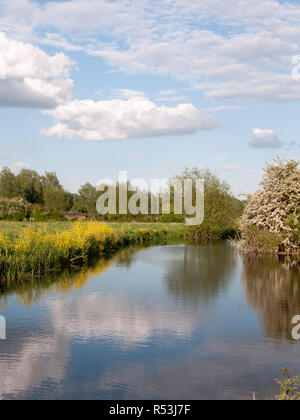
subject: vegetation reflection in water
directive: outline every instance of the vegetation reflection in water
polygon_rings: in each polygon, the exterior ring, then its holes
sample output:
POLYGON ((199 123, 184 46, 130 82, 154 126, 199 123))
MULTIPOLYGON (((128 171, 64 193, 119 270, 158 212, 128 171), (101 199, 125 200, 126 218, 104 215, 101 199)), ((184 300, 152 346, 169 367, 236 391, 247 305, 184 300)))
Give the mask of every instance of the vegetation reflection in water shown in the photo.
POLYGON ((277 387, 274 381, 280 366, 290 367, 293 375, 298 373, 299 351, 298 343, 290 341, 291 317, 300 312, 299 265, 294 259, 271 256, 257 257, 239 254, 234 247, 221 242, 199 245, 191 243, 161 247, 143 248, 139 246, 124 249, 112 258, 102 259, 80 271, 34 280, 30 283, 15 284, 2 290, 0 311, 10 322, 9 338, 0 354, 0 397, 13 398, 33 397, 50 398, 186 398, 251 398, 254 391, 259 399, 277 394, 277 387), (27 371, 24 380, 16 377, 16 371, 27 371))
POLYGON ((292 330, 291 323, 294 316, 300 314, 300 262, 297 258, 281 256, 263 256, 243 255, 243 272, 242 279, 246 294, 248 304, 256 310, 261 319, 265 333, 268 337, 292 340, 291 334, 292 330))
POLYGON ((165 278, 170 294, 189 302, 207 301, 225 291, 230 282, 232 272, 235 268, 238 257, 237 251, 229 246, 224 246, 224 242, 220 241, 207 244, 201 247, 191 243, 186 245, 182 257, 182 251, 178 248, 173 251, 173 258, 165 278))
MULTIPOLYGON (((248 303, 259 315, 266 335, 271 337, 291 340, 291 319, 296 314, 300 314, 300 263, 298 259, 287 256, 269 256, 239 255, 233 247, 224 245, 223 241, 209 243, 204 246, 188 240, 184 247, 184 252, 178 247, 174 247, 171 260, 164 278, 170 295, 190 303, 208 302, 222 293, 229 287, 232 276, 240 257, 242 264, 242 274, 241 279, 246 295, 248 303)), ((28 282, 13 283, 2 288, 0 295, 0 310, 4 309, 12 295, 22 304, 29 306, 38 303, 43 296, 51 291, 60 294, 68 294, 71 290, 84 288, 91 278, 98 276, 113 265, 122 266, 130 268, 133 255, 150 247, 132 246, 119 251, 115 256, 105 257, 92 261, 88 266, 72 272, 66 270, 59 275, 51 275, 33 278, 28 282)), ((172 241, 171 244, 175 245, 177 241, 172 241)))
POLYGON ((136 246, 138 247, 130 247, 118 252, 117 255, 109 257, 103 257, 93 261, 91 261, 89 265, 72 272, 68 270, 63 271, 60 275, 47 275, 39 277, 33 277, 30 281, 24 282, 21 281, 17 283, 15 282, 9 285, 5 285, 0 292, 0 310, 5 308, 9 302, 10 297, 14 296, 18 302, 26 306, 30 306, 38 303, 43 296, 51 291, 55 291, 58 294, 68 294, 71 290, 83 288, 91 278, 102 274, 111 266, 115 263, 122 264, 128 264, 131 255, 136 252, 141 250, 144 248, 136 246))

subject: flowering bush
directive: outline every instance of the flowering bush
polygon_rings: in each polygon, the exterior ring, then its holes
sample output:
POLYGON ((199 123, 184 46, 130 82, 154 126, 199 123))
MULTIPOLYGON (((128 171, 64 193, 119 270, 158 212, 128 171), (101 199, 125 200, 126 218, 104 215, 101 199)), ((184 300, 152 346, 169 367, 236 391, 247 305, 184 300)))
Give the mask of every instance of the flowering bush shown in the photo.
POLYGON ((261 183, 262 189, 250 196, 242 218, 242 228, 245 241, 248 249, 260 252, 276 252, 293 253, 299 251, 300 247, 300 177, 299 162, 293 160, 285 161, 277 159, 274 164, 268 165, 265 170, 265 174, 261 183))

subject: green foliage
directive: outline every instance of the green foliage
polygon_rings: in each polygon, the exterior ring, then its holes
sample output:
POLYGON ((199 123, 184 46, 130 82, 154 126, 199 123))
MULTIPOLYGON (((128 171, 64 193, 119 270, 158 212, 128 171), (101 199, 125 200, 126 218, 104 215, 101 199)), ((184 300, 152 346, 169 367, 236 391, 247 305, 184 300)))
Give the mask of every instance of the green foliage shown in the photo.
POLYGON ((18 199, 0 198, 0 219, 5 219, 9 220, 22 221, 26 216, 26 202, 22 199, 18 199))
POLYGON ((96 204, 99 194, 96 189, 97 188, 93 186, 89 183, 87 183, 81 187, 78 193, 74 198, 74 210, 81 212, 87 216, 92 219, 99 219, 99 215, 96 209, 96 204))
POLYGON ((18 194, 16 183, 15 176, 11 170, 7 168, 3 168, 0 174, 0 197, 10 199, 16 197, 18 194))
POLYGON ((159 219, 161 223, 184 223, 185 221, 185 216, 183 215, 169 214, 171 215, 166 214, 165 215, 161 215, 159 219))
POLYGON ((275 400, 300 400, 300 376, 290 377, 289 374, 289 370, 287 369, 281 368, 282 375, 282 379, 276 379, 276 381, 280 386, 280 392, 275 398, 275 400))
POLYGON ((32 219, 33 218, 35 222, 43 222, 53 220, 58 220, 62 219, 62 213, 54 209, 47 210, 43 207, 38 205, 34 205, 30 213, 32 219))
POLYGON ((59 211, 63 212, 69 209, 71 204, 68 193, 65 192, 63 188, 60 184, 58 179, 55 173, 47 173, 42 177, 43 193, 43 204, 46 209, 59 212, 59 211))
POLYGON ((226 182, 222 181, 208 169, 200 170, 202 169, 194 168, 191 170, 186 169, 179 178, 184 179, 204 179, 205 183, 205 194, 204 201, 205 211, 204 222, 198 226, 189 227, 189 236, 204 239, 215 239, 233 237, 237 234, 238 228, 237 219, 242 215, 243 209, 243 203, 232 195, 229 185, 226 182))
POLYGON ((247 244, 247 247, 250 252, 267 253, 278 253, 283 240, 282 236, 278 234, 266 231, 259 229, 257 226, 253 225, 252 226, 248 226, 244 228, 243 232, 243 236, 247 244))
POLYGON ((37 222, 30 224, 25 221, 21 222, 17 221, 10 221, 2 220, 0 223, 0 235, 3 234, 8 235, 12 239, 19 237, 21 232, 26 229, 30 228, 44 233, 49 233, 62 232, 71 228, 74 223, 75 222, 62 220, 58 221, 37 222))
POLYGON ((43 204, 43 189, 40 175, 35 171, 29 170, 24 168, 15 178, 17 196, 22 197, 26 201, 33 204, 36 203, 43 204))
POLYGON ((186 236, 185 225, 143 224, 114 224, 106 225, 96 222, 80 222, 73 223, 67 222, 55 223, 13 224, 3 221, 0 225, 0 288, 18 281, 30 280, 36 276, 40 276, 49 273, 59 272, 65 268, 73 269, 85 264, 92 258, 101 254, 117 252, 121 248, 133 244, 142 244, 146 246, 171 239, 178 239, 186 236))
POLYGON ((40 176, 36 171, 24 169, 17 176, 9 168, 4 168, 0 173, 0 199, 2 204, 0 204, 0 218, 5 218, 9 220, 22 220, 26 217, 36 218, 37 221, 43 221, 53 219, 61 218, 61 213, 70 209, 73 204, 73 197, 71 193, 66 192, 60 184, 58 179, 55 173, 48 173, 46 172, 44 176, 40 176), (15 211, 14 207, 19 203, 23 203, 22 207, 15 211), (10 206, 13 209, 9 210, 10 206), (12 200, 11 202, 6 200, 12 200))
MULTIPOLYGON (((133 215, 129 214, 125 215, 118 214, 114 215, 108 214, 104 216, 99 215, 96 208, 96 203, 100 195, 95 186, 87 183, 81 187, 77 194, 71 194, 64 189, 55 173, 47 172, 42 176, 33 170, 24 169, 17 176, 6 167, 0 173, 0 195, 3 199, 24 200, 26 212, 15 213, 15 217, 21 220, 28 216, 38 222, 59 219, 65 212, 72 211, 81 213, 89 219, 110 222, 114 222, 167 223, 184 223, 185 215, 174 214, 174 191, 171 189, 171 214, 149 215, 133 215)), ((205 219, 202 225, 191 229, 190 236, 207 239, 212 238, 221 238, 234 235, 237 229, 236 220, 241 214, 243 206, 242 202, 231 195, 229 186, 218 178, 208 170, 200 170, 194 167, 191 171, 187 170, 181 175, 180 179, 190 178, 194 180, 200 178, 205 179, 205 219)), ((116 201, 117 213, 119 206, 119 184, 116 188, 116 201)), ((135 193, 128 188, 127 197, 128 202, 135 193)), ((159 197, 160 213, 162 213, 163 199, 159 197)), ((0 217, 12 219, 4 211, 2 216, 0 211, 0 217)), ((149 195, 149 209, 151 205, 151 199, 149 195)))

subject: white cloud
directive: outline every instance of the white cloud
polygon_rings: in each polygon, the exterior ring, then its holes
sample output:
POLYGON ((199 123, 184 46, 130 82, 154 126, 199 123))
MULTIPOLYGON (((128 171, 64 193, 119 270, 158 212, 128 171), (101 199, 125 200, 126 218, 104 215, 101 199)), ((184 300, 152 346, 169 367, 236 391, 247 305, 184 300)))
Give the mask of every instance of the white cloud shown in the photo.
POLYGON ((239 80, 223 83, 198 86, 198 87, 207 91, 207 95, 210 99, 226 101, 255 102, 289 101, 300 100, 300 82, 295 80, 289 75, 263 74, 261 73, 254 78, 240 82, 239 80))
POLYGON ((56 109, 47 111, 44 113, 54 117, 56 124, 47 130, 42 131, 47 135, 68 138, 80 137, 89 141, 99 141, 117 139, 155 137, 173 135, 193 134, 201 130, 212 130, 218 127, 218 123, 213 117, 204 114, 191 104, 181 104, 175 107, 157 106, 148 99, 140 97, 135 97, 128 100, 113 100, 96 102, 89 100, 80 101, 76 100, 63 105, 59 105, 56 109))
POLYGON ((13 171, 18 173, 19 172, 23 169, 30 169, 30 165, 26 163, 22 162, 16 162, 13 166, 13 171))
POLYGON ((167 96, 165 97, 161 97, 157 98, 157 101, 160 102, 187 102, 188 100, 189 99, 185 96, 167 96))
POLYGON ((41 108, 52 108, 64 100, 72 98, 73 81, 69 77, 69 72, 72 65, 71 60, 62 53, 50 56, 39 48, 30 44, 8 39, 5 34, 0 32, 0 50, 1 60, 5 77, 0 80, 0 107, 18 107, 41 108))
POLYGON ((279 148, 283 145, 279 139, 276 133, 272 130, 264 130, 256 128, 257 129, 253 129, 253 136, 252 141, 248 144, 253 148, 261 149, 274 148, 279 148))
POLYGON ((116 97, 127 99, 138 97, 144 97, 147 95, 143 92, 129 89, 114 89, 114 93, 116 97))
POLYGON ((164 90, 161 90, 159 93, 159 95, 166 96, 173 96, 177 94, 176 90, 168 89, 164 90))
POLYGON ((218 106, 216 107, 206 108, 201 111, 206 112, 217 112, 222 111, 239 110, 247 110, 247 107, 239 106, 218 106))
POLYGON ((157 100, 159 102, 188 102, 188 100, 189 100, 187 96, 179 96, 176 91, 177 90, 167 89, 165 90, 161 90, 158 95, 157 100))
POLYGON ((253 100, 264 101, 300 99, 299 87, 290 77, 291 58, 299 49, 299 40, 292 31, 283 31, 283 26, 287 29, 296 29, 300 22, 300 7, 283 7, 274 1, 264 2, 263 6, 257 1, 253 10, 249 5, 241 7, 241 2, 229 2, 223 16, 224 4, 218 0, 213 2, 213 11, 209 2, 191 2, 187 6, 178 0, 170 14, 170 20, 163 24, 159 21, 159 15, 164 15, 163 7, 156 9, 151 16, 154 20, 156 32, 144 26, 148 36, 137 34, 133 42, 129 43, 127 48, 110 47, 89 53, 101 56, 111 65, 126 71, 136 73, 148 73, 169 74, 180 80, 210 80, 210 85, 202 84, 202 89, 207 91, 209 98, 249 101, 253 100), (223 36, 210 30, 201 29, 201 22, 205 19, 216 18, 223 26, 223 36), (238 32, 227 33, 226 19, 233 23, 236 17, 238 24, 244 25, 238 32), (200 22, 196 30, 185 22, 185 17, 200 22), (270 19, 270 7, 275 14, 277 21, 270 19), (175 15, 175 10, 178 17, 182 18, 180 23, 175 15))
MULTIPOLYGON (((221 0, 192 0, 188 2, 181 0, 153 2, 152 0, 123 0, 115 1, 95 0, 49 1, 42 4, 27 0, 1 0, 2 14, 0 18, 0 26, 15 37, 20 37, 20 33, 42 44, 52 45, 70 51, 83 50, 88 54, 103 58, 113 68, 132 73, 149 73, 172 76, 177 79, 191 82, 206 92, 209 98, 220 100, 257 101, 270 101, 300 99, 300 84, 290 78, 292 55, 299 54, 300 20, 300 5, 291 1, 281 2, 274 0, 229 0, 225 3, 221 0), (219 31, 209 29, 208 22, 214 22, 219 31), (40 36, 44 28, 44 37, 40 36)), ((163 99, 169 97, 169 93, 159 95, 163 99)))

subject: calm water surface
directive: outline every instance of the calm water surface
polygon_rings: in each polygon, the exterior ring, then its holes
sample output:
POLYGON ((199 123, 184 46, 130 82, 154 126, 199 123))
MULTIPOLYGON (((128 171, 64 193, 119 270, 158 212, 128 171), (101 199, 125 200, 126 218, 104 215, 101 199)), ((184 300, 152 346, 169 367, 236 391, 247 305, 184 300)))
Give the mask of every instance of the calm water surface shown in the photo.
POLYGON ((291 318, 300 312, 300 269, 291 261, 280 261, 274 257, 257 258, 239 255, 230 245, 218 243, 200 246, 186 245, 162 246, 145 249, 127 249, 111 259, 101 261, 89 269, 72 275, 65 274, 54 280, 47 278, 32 284, 7 290, 0 295, 0 314, 5 316, 7 321, 7 341, 0 341, 0 399, 226 399, 251 399, 255 391, 257 398, 272 397, 278 390, 274 380, 279 374, 278 369, 282 366, 291 368, 293 374, 300 374, 300 343, 291 340, 291 318))

